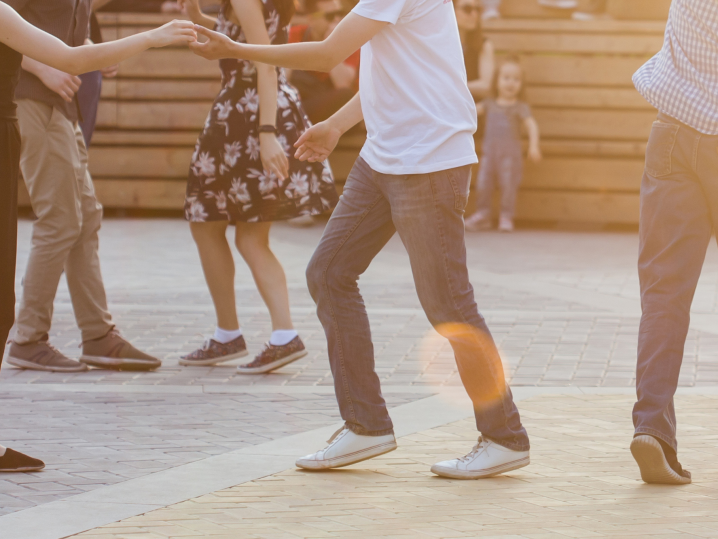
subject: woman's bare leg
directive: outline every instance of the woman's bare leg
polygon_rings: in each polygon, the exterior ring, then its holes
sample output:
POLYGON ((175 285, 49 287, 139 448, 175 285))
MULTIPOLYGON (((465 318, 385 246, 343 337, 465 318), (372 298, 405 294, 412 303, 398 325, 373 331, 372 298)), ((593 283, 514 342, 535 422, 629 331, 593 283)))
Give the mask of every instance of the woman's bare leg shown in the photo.
POLYGON ((272 223, 237 223, 236 230, 236 245, 241 255, 249 266, 258 289, 269 310, 272 322, 273 330, 293 330, 293 325, 290 312, 288 292, 285 273, 279 261, 271 250, 269 244, 269 234, 272 223))
POLYGON ((192 234, 198 249, 205 277, 215 307, 218 327, 230 331, 239 329, 239 324, 236 309, 234 284, 235 272, 235 266, 231 250, 226 237, 227 222, 191 222, 190 226, 192 234))

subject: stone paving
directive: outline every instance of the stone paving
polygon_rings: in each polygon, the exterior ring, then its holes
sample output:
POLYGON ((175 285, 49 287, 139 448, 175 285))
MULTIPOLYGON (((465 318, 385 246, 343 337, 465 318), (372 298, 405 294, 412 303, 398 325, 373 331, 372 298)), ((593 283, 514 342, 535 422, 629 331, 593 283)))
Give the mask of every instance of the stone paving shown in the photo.
POLYGON ((629 396, 541 396, 520 403, 522 418, 532 436, 532 462, 528 467, 494 478, 477 481, 446 480, 432 475, 428 470, 432 463, 467 452, 475 441, 475 425, 469 419, 401 438, 396 452, 340 470, 312 473, 294 469, 141 515, 75 536, 82 539, 163 539, 168 538, 261 539, 401 537, 422 538, 457 538, 461 537, 546 539, 596 537, 689 538, 718 536, 718 454, 714 414, 718 397, 680 397, 677 408, 681 419, 681 454, 685 467, 694 471, 694 483, 680 488, 643 484, 628 450, 633 428, 628 413, 633 400, 629 396))
MULTIPOLYGON (((307 358, 268 376, 239 376, 232 365, 212 368, 184 368, 177 365, 178 356, 195 348, 214 327, 214 314, 187 225, 181 220, 109 219, 101 232, 101 257, 110 306, 119 328, 136 344, 162 358, 165 365, 155 373, 118 373, 98 370, 72 375, 23 371, 4 366, 0 374, 0 442, 42 457, 49 463, 46 472, 0 478, 0 515, 6 514, 241 448, 336 422, 338 417, 331 387, 325 340, 304 282, 304 269, 321 234, 321 226, 298 230, 279 224, 272 233, 275 249, 287 272, 295 322, 311 353, 307 358)), ((636 336, 640 314, 635 266, 637 234, 625 233, 529 230, 506 236, 492 233, 469 236, 467 243, 472 278, 480 307, 500 347, 510 381, 515 386, 595 386, 629 389, 634 383, 636 336)), ((418 304, 405 251, 395 237, 361 280, 376 345, 377 367, 389 405, 398 406, 460 384, 450 346, 431 329, 418 304)), ((692 311, 697 325, 690 330, 680 382, 684 388, 718 386, 718 252, 712 244, 692 311)), ((259 350, 271 330, 269 318, 245 265, 238 259, 236 287, 239 313, 251 352, 259 350)), ((72 358, 78 356, 80 340, 64 281, 58 293, 51 341, 72 358)), ((19 291, 30 242, 31 223, 21 221, 17 287, 19 291)))

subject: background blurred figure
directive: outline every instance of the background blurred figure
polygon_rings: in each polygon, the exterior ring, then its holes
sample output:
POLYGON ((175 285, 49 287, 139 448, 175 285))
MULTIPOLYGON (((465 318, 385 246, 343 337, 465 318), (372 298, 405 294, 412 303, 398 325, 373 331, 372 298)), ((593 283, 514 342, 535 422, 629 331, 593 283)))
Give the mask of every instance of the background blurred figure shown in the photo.
POLYGON ((483 34, 481 8, 479 0, 454 0, 454 6, 461 39, 469 89, 476 102, 488 96, 490 92, 493 80, 495 68, 495 51, 493 43, 483 34))
MULTIPOLYGON (((346 60, 338 65, 328 73, 296 70, 292 71, 290 77, 291 84, 297 88, 300 93, 305 111, 312 123, 321 122, 335 113, 358 92, 358 81, 360 52, 358 50, 346 60)), ((339 0, 305 0, 303 16, 307 23, 294 25, 290 29, 289 43, 321 41, 327 37, 346 14, 339 0)))
POLYGON ((178 13, 182 12, 182 8, 179 2, 174 0, 109 0, 111 1, 100 0, 101 7, 97 11, 110 12, 133 12, 156 13, 178 13))
MULTIPOLYGON (((111 66, 104 69, 83 74, 79 76, 81 83, 80 88, 77 93, 78 103, 81 117, 79 124, 82 131, 86 147, 89 148, 95 128, 100 97, 102 89, 102 78, 114 78, 118 72, 119 66, 111 66)), ((90 18, 90 41, 95 44, 101 44, 103 40, 100 26, 94 11, 90 18)))
POLYGON ((476 213, 466 220, 466 229, 471 231, 486 230, 492 227, 492 208, 494 188, 498 186, 501 193, 501 206, 499 220, 499 232, 512 232, 514 227, 513 221, 518 191, 523 175, 523 155, 521 139, 522 125, 527 130, 529 138, 528 156, 537 163, 542 158, 539 143, 539 129, 528 104, 521 100, 523 85, 523 73, 518 58, 510 58, 503 61, 499 67, 493 92, 495 97, 484 100, 476 106, 477 114, 486 116, 486 128, 482 151, 483 156, 478 177, 478 207, 476 213))

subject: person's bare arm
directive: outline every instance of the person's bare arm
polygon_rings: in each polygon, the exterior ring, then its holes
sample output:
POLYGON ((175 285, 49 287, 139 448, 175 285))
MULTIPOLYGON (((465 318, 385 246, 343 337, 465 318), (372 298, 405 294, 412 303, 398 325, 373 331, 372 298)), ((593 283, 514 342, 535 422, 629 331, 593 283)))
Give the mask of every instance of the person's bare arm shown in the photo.
POLYGON ((199 0, 179 0, 180 5, 184 8, 191 20, 196 24, 210 29, 214 28, 216 21, 215 19, 203 13, 200 5, 199 0))
POLYGON ((295 157, 301 161, 320 162, 328 158, 336 146, 341 136, 363 119, 360 95, 356 94, 344 107, 328 119, 313 126, 304 133, 295 144, 296 150, 295 157))
POLYGON ((485 113, 485 106, 480 102, 475 104, 475 108, 476 110, 477 116, 483 116, 485 113))
POLYGON ((495 70, 495 52, 494 47, 491 41, 486 41, 479 59, 479 78, 473 81, 469 81, 469 89, 472 95, 476 99, 480 99, 486 97, 490 94, 495 70))
POLYGON ((200 27, 196 28, 199 33, 209 39, 204 43, 195 43, 191 45, 192 51, 205 58, 212 60, 224 58, 239 58, 299 70, 329 72, 367 42, 389 23, 366 18, 350 12, 339 24, 324 41, 268 46, 235 43, 226 36, 200 27))
POLYGON ((529 144, 528 155, 531 160, 535 162, 538 162, 542 160, 542 155, 540 147, 540 136, 538 124, 534 118, 532 116, 525 118, 524 122, 529 138, 529 144))
POLYGON ((22 54, 61 71, 74 75, 97 70, 117 63, 150 48, 191 42, 197 38, 192 24, 187 21, 174 21, 156 29, 115 41, 94 45, 85 45, 77 47, 70 47, 60 40, 28 23, 13 9, 0 1, 0 42, 22 54))
MULTIPOLYGON (((233 10, 243 28, 247 42, 253 44, 270 46, 270 40, 265 23, 261 0, 231 0, 233 10)), ((278 77, 276 68, 267 64, 255 62, 257 72, 259 103, 259 124, 275 126, 277 117, 278 83, 278 77)), ((260 155, 264 170, 273 172, 281 179, 287 178, 289 174, 289 163, 283 148, 274 133, 259 133, 260 155)))

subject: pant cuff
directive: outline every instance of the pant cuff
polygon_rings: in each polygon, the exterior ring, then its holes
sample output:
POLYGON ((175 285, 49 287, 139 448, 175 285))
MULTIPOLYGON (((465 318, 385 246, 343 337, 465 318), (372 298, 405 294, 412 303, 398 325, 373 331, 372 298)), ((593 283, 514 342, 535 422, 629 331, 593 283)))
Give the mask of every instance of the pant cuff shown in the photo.
POLYGON ((345 427, 353 432, 358 435, 365 436, 382 436, 391 434, 395 434, 393 428, 386 429, 373 431, 368 430, 359 425, 347 423, 345 423, 345 427))
POLYGON ((515 451, 530 451, 530 445, 527 440, 527 443, 513 442, 509 442, 502 440, 496 439, 486 435, 482 434, 483 438, 499 445, 508 449, 515 451))
POLYGON ((677 452, 677 440, 673 437, 667 436, 658 431, 654 429, 643 427, 639 427, 634 430, 636 435, 644 434, 652 436, 659 439, 663 441, 671 447, 677 452))

